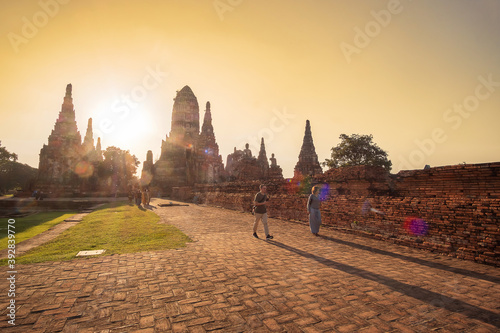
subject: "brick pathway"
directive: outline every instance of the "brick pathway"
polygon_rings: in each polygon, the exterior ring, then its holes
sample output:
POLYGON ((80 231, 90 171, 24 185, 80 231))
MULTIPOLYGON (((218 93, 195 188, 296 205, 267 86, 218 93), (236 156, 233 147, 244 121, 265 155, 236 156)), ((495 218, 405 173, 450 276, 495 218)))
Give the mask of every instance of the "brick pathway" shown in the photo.
POLYGON ((500 332, 500 269, 436 255, 378 241, 344 234, 322 228, 319 239, 311 235, 306 225, 270 219, 270 231, 276 238, 272 241, 257 240, 251 236, 252 218, 250 214, 208 207, 190 205, 159 208, 155 209, 164 222, 176 225, 195 241, 185 248, 159 252, 149 252, 78 259, 66 262, 19 265, 16 284, 16 327, 9 327, 5 310, 8 303, 6 266, 0 271, 1 305, 0 329, 4 332, 203 332, 210 331, 237 332, 425 332, 500 332))

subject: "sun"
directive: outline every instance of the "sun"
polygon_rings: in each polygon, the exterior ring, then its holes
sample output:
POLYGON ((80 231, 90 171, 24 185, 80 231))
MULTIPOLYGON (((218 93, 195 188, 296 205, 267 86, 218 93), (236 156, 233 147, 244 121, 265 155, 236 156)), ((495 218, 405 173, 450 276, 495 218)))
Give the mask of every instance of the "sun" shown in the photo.
POLYGON ((94 126, 94 138, 101 137, 103 148, 109 146, 115 146, 124 150, 129 150, 139 145, 142 141, 146 140, 151 133, 151 130, 154 126, 150 113, 139 107, 127 110, 120 112, 106 111, 102 110, 97 117, 97 121, 94 126))

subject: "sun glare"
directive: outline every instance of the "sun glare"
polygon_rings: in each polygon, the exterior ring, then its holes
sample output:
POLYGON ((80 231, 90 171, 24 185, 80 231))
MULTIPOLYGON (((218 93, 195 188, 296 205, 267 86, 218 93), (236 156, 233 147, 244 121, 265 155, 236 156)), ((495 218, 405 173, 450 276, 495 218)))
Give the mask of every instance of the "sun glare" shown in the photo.
POLYGON ((151 120, 150 114, 138 107, 133 110, 129 110, 128 112, 118 113, 111 111, 107 111, 99 112, 94 127, 94 140, 101 136, 101 141, 103 148, 110 146, 115 146, 124 150, 129 150, 136 146, 147 137, 154 125, 151 120))

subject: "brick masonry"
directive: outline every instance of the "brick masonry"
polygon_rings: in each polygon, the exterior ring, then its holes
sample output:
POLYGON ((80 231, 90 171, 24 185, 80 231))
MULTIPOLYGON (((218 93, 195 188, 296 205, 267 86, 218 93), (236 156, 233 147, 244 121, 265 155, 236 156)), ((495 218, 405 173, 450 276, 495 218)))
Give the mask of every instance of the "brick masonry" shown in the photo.
MULTIPOLYGON (((500 162, 493 163, 446 166, 420 170, 402 171, 395 175, 387 173, 383 169, 363 166, 342 168, 328 171, 312 178, 311 185, 321 184, 323 199, 321 209, 323 224, 344 232, 358 234, 477 262, 500 266, 500 223, 499 219, 500 201, 500 162), (419 219, 422 228, 419 233, 411 232, 405 226, 413 219, 419 219)), ((177 188, 173 193, 176 199, 193 200, 199 203, 244 211, 251 211, 253 197, 258 190, 259 181, 240 181, 235 182, 205 185, 196 185, 191 188, 177 188)), ((294 179, 278 180, 263 181, 268 185, 271 200, 268 211, 270 217, 293 221, 308 222, 308 214, 305 207, 309 195, 299 193, 299 185, 294 179)))
MULTIPOLYGON (((441 333, 474 332, 494 333, 500 330, 500 268, 433 254, 377 240, 323 228, 318 238, 309 234, 307 225, 269 218, 269 227, 275 239, 268 241, 252 237, 253 217, 248 213, 193 204, 165 206, 169 201, 154 198, 149 208, 161 217, 160 223, 175 226, 191 238, 186 247, 169 250, 83 257, 67 261, 41 263, 16 266, 15 326, 8 324, 10 275, 6 267, 0 271, 0 333, 52 332, 74 333, 163 332, 391 332, 437 332, 441 333)), ((263 229, 260 224, 258 232, 261 236, 263 229)))

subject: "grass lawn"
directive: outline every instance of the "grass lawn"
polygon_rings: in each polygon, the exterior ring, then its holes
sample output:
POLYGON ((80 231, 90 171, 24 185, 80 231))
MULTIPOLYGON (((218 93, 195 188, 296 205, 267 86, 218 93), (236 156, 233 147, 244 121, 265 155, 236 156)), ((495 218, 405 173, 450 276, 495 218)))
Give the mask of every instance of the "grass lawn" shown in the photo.
MULTIPOLYGON (((76 212, 41 212, 26 217, 18 218, 14 218, 15 223, 11 225, 15 227, 15 229, 10 229, 15 232, 15 236, 16 244, 39 234, 49 229, 55 225, 78 213, 76 212)), ((0 249, 7 249, 8 231, 7 232, 9 218, 2 218, 0 228, 0 249)))
MULTIPOLYGON (((66 230, 55 239, 38 247, 33 249, 21 256, 16 258, 16 264, 66 260, 74 259, 78 251, 106 249, 105 255, 161 250, 183 247, 192 240, 174 226, 159 223, 160 219, 158 215, 148 210, 143 210, 125 203, 111 203, 89 214, 78 224, 66 230)), ((5 265, 7 261, 1 260, 0 265, 5 265)))

